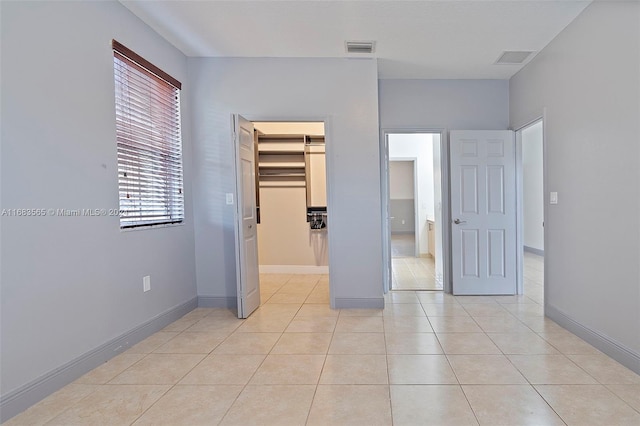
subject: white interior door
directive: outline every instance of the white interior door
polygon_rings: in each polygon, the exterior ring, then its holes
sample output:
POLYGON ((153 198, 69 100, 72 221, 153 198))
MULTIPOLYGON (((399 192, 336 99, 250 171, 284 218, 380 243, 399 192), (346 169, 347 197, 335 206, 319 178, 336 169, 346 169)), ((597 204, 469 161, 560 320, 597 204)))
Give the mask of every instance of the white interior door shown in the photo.
POLYGON ((452 131, 450 135, 452 247, 452 267, 453 293, 459 295, 507 295, 516 294, 516 191, 514 135, 512 131, 452 131))
POLYGON ((257 233, 254 141, 254 127, 252 123, 238 115, 233 115, 233 132, 236 161, 236 233, 237 242, 236 259, 238 318, 247 318, 260 304, 259 273, 257 233))

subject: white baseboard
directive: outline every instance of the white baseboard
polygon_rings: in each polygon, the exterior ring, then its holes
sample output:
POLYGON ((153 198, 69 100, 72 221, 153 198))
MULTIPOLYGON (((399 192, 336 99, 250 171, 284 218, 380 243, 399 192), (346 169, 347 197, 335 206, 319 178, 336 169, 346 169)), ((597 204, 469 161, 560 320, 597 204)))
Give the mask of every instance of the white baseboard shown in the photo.
POLYGON ((289 274, 329 274, 329 266, 300 265, 259 265, 259 273, 289 274))

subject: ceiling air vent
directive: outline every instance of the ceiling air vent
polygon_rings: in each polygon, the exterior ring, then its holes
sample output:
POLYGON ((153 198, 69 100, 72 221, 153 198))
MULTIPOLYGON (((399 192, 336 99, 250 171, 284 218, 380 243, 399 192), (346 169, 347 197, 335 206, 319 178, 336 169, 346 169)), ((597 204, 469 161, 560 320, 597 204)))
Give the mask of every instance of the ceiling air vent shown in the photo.
POLYGON ((534 51, 504 51, 501 55, 496 62, 496 64, 522 64, 534 51))
POLYGON ((371 41, 345 41, 346 49, 346 53, 367 54, 373 54, 375 47, 375 42, 371 41))

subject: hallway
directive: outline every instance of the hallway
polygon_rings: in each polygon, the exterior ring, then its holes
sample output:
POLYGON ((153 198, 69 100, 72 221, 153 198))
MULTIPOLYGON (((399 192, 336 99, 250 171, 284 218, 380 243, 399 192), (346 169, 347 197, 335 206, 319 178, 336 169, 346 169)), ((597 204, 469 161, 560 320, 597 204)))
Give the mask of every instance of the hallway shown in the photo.
MULTIPOLYGON (((199 308, 9 421, 9 425, 129 424, 142 425, 430 425, 524 424, 549 425, 640 425, 640 377, 543 316, 537 278, 529 272, 524 296, 490 297, 456 297, 438 292, 401 291, 387 294, 385 310, 330 310, 327 275, 262 275, 262 306, 248 320, 238 320, 230 310, 199 308)), ((542 271, 540 258, 527 258, 528 272, 542 271)))

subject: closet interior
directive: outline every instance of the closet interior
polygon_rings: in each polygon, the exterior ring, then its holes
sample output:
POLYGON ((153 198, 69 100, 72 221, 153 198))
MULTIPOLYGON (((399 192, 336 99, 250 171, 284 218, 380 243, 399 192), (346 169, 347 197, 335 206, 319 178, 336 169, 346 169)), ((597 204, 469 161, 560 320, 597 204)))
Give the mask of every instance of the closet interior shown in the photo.
POLYGON ((327 241, 328 231, 324 122, 254 122, 255 129, 256 181, 257 192, 259 257, 261 272, 278 273, 328 273, 327 241))

